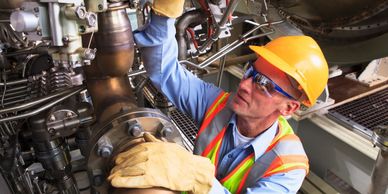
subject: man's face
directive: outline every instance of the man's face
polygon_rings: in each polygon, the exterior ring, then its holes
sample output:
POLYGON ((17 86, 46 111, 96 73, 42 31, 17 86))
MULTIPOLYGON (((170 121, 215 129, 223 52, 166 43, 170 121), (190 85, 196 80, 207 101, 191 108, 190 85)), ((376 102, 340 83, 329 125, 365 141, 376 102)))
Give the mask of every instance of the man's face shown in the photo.
MULTIPOLYGON (((287 103, 291 100, 277 92, 272 93, 270 97, 267 95, 252 82, 252 77, 250 78, 241 80, 238 89, 234 98, 231 103, 231 107, 236 114, 240 116, 252 118, 264 118, 272 114, 281 114, 281 110, 287 109, 287 103)), ((257 71, 263 74, 274 82, 289 94, 293 95, 293 89, 290 87, 290 83, 286 75, 281 71, 273 66, 263 59, 259 59, 255 64, 254 67, 257 71)))

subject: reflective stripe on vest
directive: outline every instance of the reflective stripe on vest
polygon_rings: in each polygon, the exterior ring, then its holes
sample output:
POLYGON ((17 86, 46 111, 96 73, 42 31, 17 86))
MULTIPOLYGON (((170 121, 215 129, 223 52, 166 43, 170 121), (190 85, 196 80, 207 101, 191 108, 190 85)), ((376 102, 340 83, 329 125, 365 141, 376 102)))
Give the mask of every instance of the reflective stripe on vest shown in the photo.
MULTIPOLYGON (((226 176, 220 181, 231 193, 239 193, 249 187, 254 185, 261 178, 270 176, 277 173, 284 173, 294 169, 305 169, 307 175, 308 169, 308 161, 299 138, 294 134, 292 129, 283 117, 279 117, 279 129, 276 135, 270 145, 262 156, 255 161, 254 160, 254 153, 249 155, 226 176)), ((219 153, 223 138, 225 134, 226 127, 233 113, 227 106, 227 101, 231 100, 228 93, 221 93, 219 96, 209 109, 201 126, 200 131, 201 135, 198 134, 194 151, 194 153, 207 157, 214 163, 217 169, 219 153)))

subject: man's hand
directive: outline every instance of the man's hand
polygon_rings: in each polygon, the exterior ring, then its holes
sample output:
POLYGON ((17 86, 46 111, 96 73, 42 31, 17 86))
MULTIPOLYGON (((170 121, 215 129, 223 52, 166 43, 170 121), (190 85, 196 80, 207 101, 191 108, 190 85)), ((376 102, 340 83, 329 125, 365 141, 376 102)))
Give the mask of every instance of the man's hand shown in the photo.
POLYGON ((182 13, 185 0, 146 0, 151 6, 155 13, 166 17, 175 18, 179 17, 182 13))
POLYGON ((111 171, 111 173, 108 179, 114 187, 123 188, 139 188, 162 187, 177 191, 189 191, 197 194, 208 193, 212 185, 214 174, 214 165, 212 165, 209 159, 199 156, 193 155, 177 144, 157 141, 153 136, 146 133, 145 138, 146 141, 155 141, 153 142, 148 142, 137 145, 129 150, 118 155, 115 166, 111 171))

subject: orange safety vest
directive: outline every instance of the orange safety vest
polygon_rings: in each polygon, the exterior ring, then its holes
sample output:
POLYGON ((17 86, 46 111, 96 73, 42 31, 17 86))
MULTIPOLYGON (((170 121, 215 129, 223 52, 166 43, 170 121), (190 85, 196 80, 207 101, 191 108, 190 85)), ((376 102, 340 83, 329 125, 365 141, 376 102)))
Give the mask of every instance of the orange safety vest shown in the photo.
MULTIPOLYGON (((309 170, 308 159, 305 153, 302 145, 298 137, 293 132, 291 127, 283 117, 279 117, 279 130, 264 154, 255 161, 254 153, 250 154, 227 175, 222 180, 218 180, 232 193, 237 193, 246 192, 246 189, 253 186, 262 178, 268 177, 274 174, 287 172, 296 169, 305 169, 307 174, 309 170)), ((213 103, 208 110, 197 135, 194 149, 194 153, 206 157, 208 157, 215 166, 217 171, 220 149, 225 133, 228 124, 233 112, 227 105, 229 101, 229 93, 222 92, 213 103)))

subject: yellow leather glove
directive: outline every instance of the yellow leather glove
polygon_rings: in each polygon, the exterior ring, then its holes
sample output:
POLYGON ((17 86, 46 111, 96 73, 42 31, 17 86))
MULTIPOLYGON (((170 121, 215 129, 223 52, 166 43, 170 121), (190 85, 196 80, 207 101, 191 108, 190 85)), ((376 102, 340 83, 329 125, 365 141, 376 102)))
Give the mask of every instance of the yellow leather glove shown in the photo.
POLYGON ((211 188, 213 180, 215 167, 208 158, 194 155, 187 151, 177 144, 157 141, 153 136, 146 133, 145 138, 146 141, 155 141, 140 144, 125 152, 119 154, 115 161, 116 165, 111 171, 111 173, 108 179, 114 187, 121 188, 141 188, 162 187, 176 191, 188 191, 197 194, 204 194, 209 192, 211 188))
POLYGON ((176 18, 180 16, 182 13, 185 0, 153 0, 153 2, 151 6, 154 11, 156 14, 172 18, 176 18))

